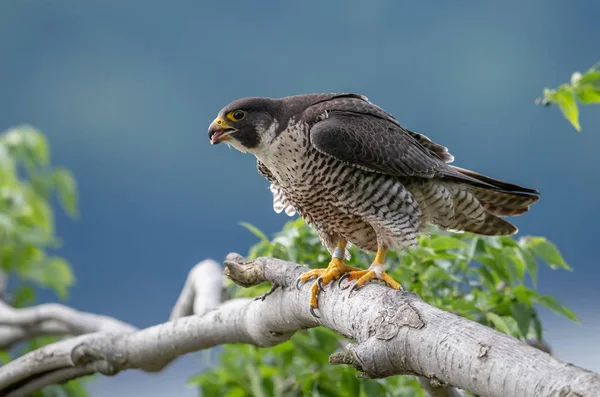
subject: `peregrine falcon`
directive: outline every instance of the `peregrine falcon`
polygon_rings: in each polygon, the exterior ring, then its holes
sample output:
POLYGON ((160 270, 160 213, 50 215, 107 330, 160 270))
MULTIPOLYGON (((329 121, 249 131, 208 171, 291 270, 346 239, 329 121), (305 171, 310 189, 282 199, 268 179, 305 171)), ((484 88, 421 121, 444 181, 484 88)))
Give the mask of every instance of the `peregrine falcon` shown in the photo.
POLYGON ((402 127, 394 117, 359 94, 345 93, 299 95, 275 99, 254 97, 236 100, 223 108, 207 130, 211 144, 226 143, 241 151, 256 155, 258 172, 270 182, 274 210, 292 215, 297 213, 318 231, 321 240, 333 256, 327 268, 308 271, 299 277, 298 283, 317 278, 311 287, 310 305, 312 314, 318 306, 318 291, 333 280, 356 280, 352 289, 356 290, 371 280, 380 280, 395 289, 402 289, 384 270, 383 265, 388 250, 398 250, 417 245, 417 236, 428 223, 445 230, 470 232, 483 235, 513 235, 518 229, 500 217, 524 214, 539 197, 537 191, 494 179, 469 170, 450 165, 454 158, 447 149, 421 134, 402 127), (373 263, 365 270, 345 265, 348 242, 365 251, 376 253, 373 263))

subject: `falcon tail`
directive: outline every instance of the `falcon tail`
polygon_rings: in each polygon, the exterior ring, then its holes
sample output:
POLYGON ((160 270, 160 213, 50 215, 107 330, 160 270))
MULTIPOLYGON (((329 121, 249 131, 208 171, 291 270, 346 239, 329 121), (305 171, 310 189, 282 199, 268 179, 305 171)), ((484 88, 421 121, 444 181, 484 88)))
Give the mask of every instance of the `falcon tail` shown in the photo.
MULTIPOLYGON (((521 215, 529 210, 530 206, 539 199, 539 192, 535 190, 491 178, 472 171, 452 166, 452 168, 470 180, 461 182, 469 187, 468 190, 474 197, 485 211, 483 218, 479 217, 478 221, 462 214, 463 222, 459 223, 460 230, 486 235, 511 235, 517 233, 518 229, 510 223, 500 218, 501 217, 521 215)), ((455 197, 455 205, 459 204, 456 200, 459 197, 455 197)))
POLYGON ((539 198, 539 192, 533 189, 526 188, 513 184, 505 182, 482 175, 472 171, 452 166, 453 169, 464 175, 476 180, 471 190, 478 200, 490 214, 498 216, 513 216, 520 215, 528 211, 531 204, 535 203, 539 198))
POLYGON ((498 180, 467 170, 451 166, 452 172, 441 179, 434 179, 427 182, 423 181, 420 185, 412 185, 409 189, 421 207, 424 220, 446 230, 470 232, 483 235, 514 235, 518 230, 515 226, 500 217, 521 215, 529 210, 530 206, 539 199, 539 193, 535 190, 523 187, 498 180))

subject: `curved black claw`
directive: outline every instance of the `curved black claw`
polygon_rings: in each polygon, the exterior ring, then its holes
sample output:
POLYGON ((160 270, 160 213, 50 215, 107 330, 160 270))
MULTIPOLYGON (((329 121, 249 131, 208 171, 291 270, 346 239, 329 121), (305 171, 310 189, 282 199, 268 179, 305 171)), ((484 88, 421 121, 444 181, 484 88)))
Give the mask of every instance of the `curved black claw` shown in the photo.
POLYGON ((296 287, 299 291, 300 288, 301 278, 301 276, 298 276, 298 278, 296 280, 296 287))
POLYGON ((350 286, 348 285, 347 285, 343 287, 342 284, 343 280, 344 280, 350 277, 350 275, 349 273, 345 273, 339 278, 338 285, 340 288, 345 290, 346 289, 350 286))
POLYGON ((270 295, 276 290, 281 287, 278 285, 272 285, 272 286, 265 294, 255 297, 254 300, 259 300, 264 301, 266 297, 270 295))
POLYGON ((325 291, 323 287, 323 281, 321 277, 320 277, 318 278, 317 279, 317 283, 319 288, 322 292, 326 292, 325 291))
POLYGON ((321 317, 319 316, 315 313, 315 308, 311 306, 310 308, 310 312, 314 317, 319 318, 321 317))
POLYGON ((349 292, 349 296, 352 296, 353 292, 357 291, 360 287, 355 283, 349 292))

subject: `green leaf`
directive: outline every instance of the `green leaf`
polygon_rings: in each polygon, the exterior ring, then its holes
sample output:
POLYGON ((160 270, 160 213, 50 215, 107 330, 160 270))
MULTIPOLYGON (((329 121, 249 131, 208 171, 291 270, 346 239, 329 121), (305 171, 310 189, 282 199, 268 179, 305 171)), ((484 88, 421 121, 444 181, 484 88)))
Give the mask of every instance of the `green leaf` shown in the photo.
POLYGON ((468 247, 466 250, 466 261, 470 262, 473 258, 475 255, 477 248, 478 243, 480 238, 476 235, 472 235, 468 240, 468 247))
POLYGON ((2 138, 2 140, 6 146, 14 151, 21 161, 28 160, 30 163, 32 159, 40 165, 44 166, 48 164, 49 160, 49 153, 46 139, 40 131, 29 125, 22 125, 11 128, 7 131, 2 138))
POLYGON ((428 247, 416 246, 418 247, 411 248, 407 251, 411 252, 409 253, 419 259, 420 261, 424 261, 433 259, 437 257, 436 253, 435 252, 432 248, 428 247))
POLYGON ((300 343, 294 339, 294 345, 299 353, 312 359, 319 362, 326 362, 328 357, 328 352, 323 350, 316 346, 314 346, 304 343, 300 343))
POLYGON ((497 249, 502 249, 503 245, 499 237, 497 236, 480 236, 480 237, 479 241, 483 244, 485 251, 486 249, 487 252, 489 247, 497 249))
POLYGON ((338 338, 336 334, 328 329, 322 328, 315 328, 312 333, 316 338, 317 342, 321 348, 326 351, 330 351, 334 350, 338 342, 338 338))
POLYGON ((591 104, 600 103, 600 87, 595 87, 591 85, 586 85, 578 88, 577 92, 577 96, 580 101, 585 104, 591 104))
POLYGON ((537 287, 538 265, 535 256, 532 252, 528 247, 521 247, 516 253, 524 262, 526 266, 527 271, 531 278, 534 287, 537 287))
POLYGON ((520 302, 517 302, 512 304, 512 316, 516 321, 520 332, 523 337, 527 337, 529 330, 531 322, 532 316, 532 308, 524 303, 520 302))
MULTIPOLYGON (((249 395, 242 387, 238 386, 234 386, 229 389, 227 393, 223 394, 224 396, 225 397, 249 397, 249 395)), ((206 394, 206 396, 209 396, 214 394, 206 394)), ((217 393, 219 394, 215 394, 215 395, 219 395, 222 393, 217 393)))
POLYGON ((44 286, 48 286, 54 290, 60 298, 67 299, 68 289, 74 282, 74 276, 67 261, 59 257, 51 257, 43 262, 37 264, 29 269, 29 270, 24 276, 44 286))
POLYGON ((71 217, 76 217, 78 213, 77 204, 77 190, 75 181, 73 176, 67 169, 61 168, 56 168, 53 174, 53 178, 57 191, 58 197, 63 208, 71 217))
POLYGON ((498 252, 493 254, 495 258, 491 258, 487 256, 480 255, 476 256, 476 260, 487 265, 490 270, 502 280, 509 281, 510 279, 510 274, 507 268, 505 258, 498 252))
POLYGON ((84 382, 87 378, 82 378, 69 381, 66 384, 62 385, 62 387, 67 397, 88 397, 89 395, 86 390, 84 386, 84 382))
POLYGON ((353 372, 355 370, 346 369, 342 375, 341 383, 342 395, 347 396, 358 396, 360 393, 360 384, 358 379, 353 372))
POLYGON ((538 297, 537 301, 544 306, 557 313, 563 315, 568 318, 574 322, 579 324, 580 322, 577 316, 567 307, 559 303, 557 299, 550 295, 542 295, 538 297))
POLYGON ((442 267, 436 266, 430 266, 421 274, 420 278, 422 281, 429 280, 449 280, 458 282, 460 279, 451 273, 446 270, 442 267))
POLYGON ((443 251, 451 249, 467 249, 467 244, 455 237, 447 236, 436 236, 438 237, 432 238, 429 246, 435 251, 443 251))
POLYGON ((535 101, 546 106, 552 103, 556 103, 558 105, 566 119, 569 120, 577 131, 581 130, 579 122, 579 112, 575 98, 577 98, 584 104, 600 103, 600 71, 598 68, 599 64, 597 64, 585 73, 576 72, 572 74, 570 83, 560 85, 557 90, 544 89, 543 98, 535 101))
POLYGON ((262 397, 267 397, 267 393, 262 384, 261 377, 257 369, 254 365, 246 365, 246 373, 248 374, 250 381, 250 386, 253 396, 262 397))
POLYGON ((588 71, 583 75, 576 81, 576 85, 583 86, 590 86, 598 88, 600 88, 600 70, 598 70, 592 69, 588 71))
POLYGON ((259 229, 253 225, 246 222, 241 222, 240 225, 248 230, 253 234, 258 237, 261 241, 270 243, 270 241, 268 237, 259 229))
POLYGON ((510 331, 509 327, 504 318, 503 318, 492 312, 488 312, 486 315, 487 319, 493 324, 495 329, 506 334, 510 335, 510 331))
POLYGON ((485 282, 486 286, 489 290, 494 290, 497 283, 497 280, 495 280, 491 272, 484 266, 480 266, 476 269, 480 274, 485 282))
POLYGON ((525 262, 520 254, 520 249, 517 247, 505 247, 504 252, 507 258, 511 261, 514 266, 515 275, 517 279, 523 283, 525 274, 526 266, 525 262))
POLYGON ((385 391, 385 389, 377 380, 369 379, 365 379, 363 382, 363 395, 368 397, 375 396, 382 396, 385 391))
POLYGON ((534 326, 534 328, 537 340, 543 340, 543 332, 542 325, 540 321, 538 316, 534 314, 533 318, 532 318, 534 326))
POLYGON ((531 237, 528 242, 528 246, 531 248, 535 255, 542 259, 545 262, 553 269, 562 268, 567 270, 572 271, 572 269, 564 260, 562 256, 556 246, 543 237, 531 237))
POLYGON ((40 336, 29 340, 27 344, 28 346, 28 350, 30 351, 39 349, 39 348, 52 343, 57 342, 58 338, 54 336, 40 336))
POLYGON ((527 305, 527 306, 531 306, 532 302, 532 297, 536 297, 538 296, 537 292, 533 291, 529 289, 523 285, 519 285, 512 289, 512 293, 517 300, 527 305))
POLYGON ((8 352, 0 350, 0 364, 2 364, 2 365, 7 363, 12 360, 11 359, 10 355, 8 352))
POLYGON ((32 156, 39 164, 43 166, 48 165, 49 161, 49 156, 48 145, 46 139, 42 133, 38 130, 31 126, 24 126, 20 128, 22 128, 27 135, 27 142, 33 156, 32 156))
POLYGON ((33 304, 35 300, 35 293, 34 289, 30 286, 24 285, 20 285, 17 289, 14 295, 14 301, 13 305, 16 307, 22 307, 33 304))
POLYGON ((558 90, 554 91, 549 90, 545 92, 545 97, 558 105, 565 118, 570 122, 577 131, 582 131, 579 122, 579 112, 572 89, 567 85, 562 85, 558 90))

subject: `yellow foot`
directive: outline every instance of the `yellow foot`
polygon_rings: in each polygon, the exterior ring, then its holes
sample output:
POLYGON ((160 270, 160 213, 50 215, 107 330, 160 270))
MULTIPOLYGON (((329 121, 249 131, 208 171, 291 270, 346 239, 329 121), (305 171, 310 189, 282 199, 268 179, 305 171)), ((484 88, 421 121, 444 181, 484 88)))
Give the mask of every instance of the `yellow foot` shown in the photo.
MULTIPOLYGON (((340 278, 339 283, 340 287, 344 280, 350 281, 353 280, 357 280, 356 282, 350 291, 350 294, 361 287, 368 282, 374 280, 382 281, 390 287, 397 290, 402 290, 402 286, 388 275, 383 269, 383 265, 377 264, 372 264, 368 270, 361 270, 349 272, 345 274, 340 278)), ((347 286, 342 288, 346 290, 347 286)))
POLYGON ((309 302, 311 313, 316 317, 320 317, 315 314, 314 310, 318 308, 318 301, 317 297, 319 290, 324 291, 323 286, 328 284, 335 280, 339 279, 343 275, 360 271, 360 269, 351 266, 347 266, 342 259, 337 258, 333 258, 326 269, 316 269, 306 272, 299 276, 296 283, 296 287, 299 288, 300 282, 304 283, 313 278, 317 277, 317 280, 311 285, 311 293, 309 302))

